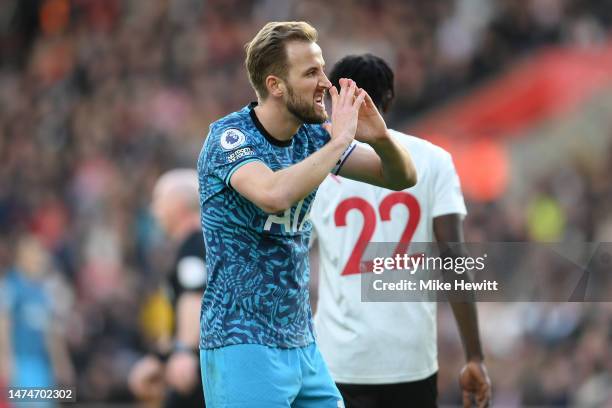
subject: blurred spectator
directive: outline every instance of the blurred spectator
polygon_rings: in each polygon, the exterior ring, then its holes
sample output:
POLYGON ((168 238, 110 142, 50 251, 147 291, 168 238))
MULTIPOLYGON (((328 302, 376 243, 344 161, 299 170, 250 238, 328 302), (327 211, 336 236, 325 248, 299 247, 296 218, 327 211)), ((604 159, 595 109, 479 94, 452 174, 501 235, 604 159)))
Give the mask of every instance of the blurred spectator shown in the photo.
POLYGON ((172 306, 174 325, 170 338, 170 346, 161 338, 152 354, 148 354, 135 364, 131 371, 129 378, 130 389, 139 398, 146 400, 159 399, 165 392, 164 407, 204 407, 204 398, 198 347, 200 331, 199 320, 201 300, 207 281, 204 240, 200 220, 197 172, 192 169, 173 169, 163 174, 156 183, 153 192, 152 208, 156 219, 169 238, 178 244, 176 259, 168 276, 166 291, 172 306))
POLYGON ((59 302, 63 301, 61 289, 53 286, 52 260, 38 239, 32 236, 25 236, 17 244, 15 265, 0 282, 0 323, 2 327, 0 334, 1 377, 7 379, 8 384, 15 387, 48 387, 58 385, 74 385, 74 372, 66 346, 63 316, 67 310, 59 302))

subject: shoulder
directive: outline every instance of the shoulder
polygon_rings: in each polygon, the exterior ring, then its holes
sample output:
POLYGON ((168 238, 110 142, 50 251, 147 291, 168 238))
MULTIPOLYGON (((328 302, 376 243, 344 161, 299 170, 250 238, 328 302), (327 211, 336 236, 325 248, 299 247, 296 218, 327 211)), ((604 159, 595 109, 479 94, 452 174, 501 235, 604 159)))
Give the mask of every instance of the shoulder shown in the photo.
POLYGON ((20 285, 22 281, 22 279, 19 271, 16 269, 11 268, 8 271, 3 277, 0 277, 0 282, 4 282, 5 287, 8 287, 20 285))
POLYGON ((441 147, 424 139, 390 129, 391 135, 405 147, 406 147, 417 165, 419 164, 431 167, 444 166, 452 163, 452 158, 450 153, 441 147))
POLYGON ((209 139, 208 143, 216 144, 226 150, 231 150, 245 143, 248 138, 252 138, 253 131, 250 116, 247 108, 243 108, 224 117, 212 123, 210 127, 209 139))
POLYGON ((451 156, 446 150, 439 146, 434 144, 427 140, 401 132, 394 130, 390 129, 390 133, 401 143, 407 147, 410 147, 414 149, 434 155, 443 157, 444 156, 451 156))
POLYGON ((10 309, 15 300, 15 294, 18 293, 18 275, 14 271, 10 271, 4 276, 0 276, 0 310, 10 309))
POLYGON ((220 130, 235 127, 246 127, 247 122, 250 118, 248 108, 244 108, 237 111, 231 113, 217 120, 211 124, 211 129, 220 130))
POLYGON ((263 138, 256 129, 250 116, 250 110, 248 106, 238 111, 230 114, 214 122, 210 126, 210 130, 202 150, 199 160, 199 166, 206 167, 206 162, 212 159, 213 164, 227 164, 239 161, 239 160, 248 156, 252 156, 263 147, 263 138))

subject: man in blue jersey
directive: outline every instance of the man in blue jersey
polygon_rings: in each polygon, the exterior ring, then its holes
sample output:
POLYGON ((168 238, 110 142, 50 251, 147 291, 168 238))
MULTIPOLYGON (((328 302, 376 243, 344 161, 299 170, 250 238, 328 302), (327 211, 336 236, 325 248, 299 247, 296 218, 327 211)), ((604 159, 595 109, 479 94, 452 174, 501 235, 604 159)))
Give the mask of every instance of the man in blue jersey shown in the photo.
MULTIPOLYGON (((74 369, 68 351, 65 337, 57 313, 59 309, 49 284, 52 280, 53 268, 51 255, 36 236, 24 235, 19 238, 16 245, 14 264, 5 276, 0 276, 0 379, 7 381, 9 386, 18 388, 31 387, 55 387, 59 385, 66 386, 74 383, 74 369)), ((37 406, 46 407, 55 404, 39 402, 37 406)))
POLYGON ((202 223, 204 229, 209 280, 202 304, 200 355, 207 407, 342 407, 342 399, 315 344, 308 294, 309 280, 308 243, 312 226, 308 220, 309 209, 318 186, 330 172, 396 190, 416 184, 416 174, 410 155, 389 136, 385 123, 368 95, 351 80, 342 78, 339 91, 332 86, 324 72, 324 63, 315 28, 303 22, 273 22, 264 26, 247 46, 246 67, 258 101, 213 123, 198 160, 198 169, 202 223), (323 100, 328 89, 332 98, 331 124, 322 124, 328 119, 323 100), (373 150, 355 146, 354 139, 370 144, 373 150))

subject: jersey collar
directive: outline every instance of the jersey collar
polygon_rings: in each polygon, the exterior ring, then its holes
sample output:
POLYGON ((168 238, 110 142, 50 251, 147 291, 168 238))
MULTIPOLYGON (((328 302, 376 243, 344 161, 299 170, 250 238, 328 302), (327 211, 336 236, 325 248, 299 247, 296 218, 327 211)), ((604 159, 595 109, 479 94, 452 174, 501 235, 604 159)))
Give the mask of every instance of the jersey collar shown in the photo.
POLYGON ((259 120, 254 110, 254 107, 257 106, 257 102, 251 102, 249 105, 249 114, 254 124, 258 130, 265 138, 268 142, 276 146, 283 147, 287 147, 291 145, 292 139, 286 141, 282 141, 275 138, 266 130, 259 120))

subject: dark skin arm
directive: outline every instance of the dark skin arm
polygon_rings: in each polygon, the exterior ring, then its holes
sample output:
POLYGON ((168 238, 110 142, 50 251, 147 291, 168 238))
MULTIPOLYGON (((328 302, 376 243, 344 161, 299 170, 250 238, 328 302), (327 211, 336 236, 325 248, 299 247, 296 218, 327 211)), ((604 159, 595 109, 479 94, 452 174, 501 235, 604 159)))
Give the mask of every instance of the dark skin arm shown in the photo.
MULTIPOLYGON (((491 382, 482 359, 484 359, 479 334, 477 312, 475 302, 450 302, 458 326, 466 356, 466 364, 460 372, 460 383, 463 395, 463 407, 472 407, 472 397, 475 401, 478 408, 488 407, 491 399, 491 382)), ((460 214, 450 214, 434 218, 433 223, 434 232, 441 254, 451 257, 457 257, 468 256, 464 243, 462 222, 460 214)))

